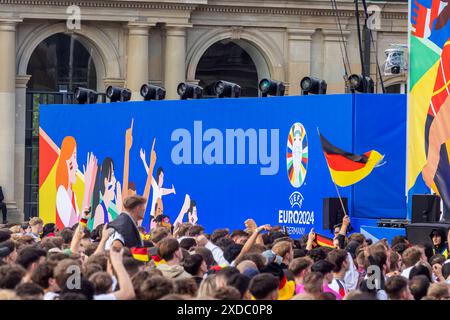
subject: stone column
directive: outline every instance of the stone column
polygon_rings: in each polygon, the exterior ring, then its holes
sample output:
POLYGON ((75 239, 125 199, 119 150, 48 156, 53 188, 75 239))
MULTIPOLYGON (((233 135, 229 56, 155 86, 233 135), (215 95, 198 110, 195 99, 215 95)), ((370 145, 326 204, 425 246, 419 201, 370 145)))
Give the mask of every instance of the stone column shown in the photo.
POLYGON ((132 96, 131 100, 143 100, 140 94, 140 89, 142 85, 148 82, 148 53, 149 33, 150 25, 146 24, 130 24, 128 26, 129 33, 128 34, 127 64, 126 87, 132 91, 132 96))
POLYGON ((31 76, 29 75, 17 75, 15 84, 16 90, 16 108, 15 131, 15 170, 14 174, 15 184, 15 201, 16 199, 19 214, 16 216, 9 215, 9 222, 21 222, 24 218, 23 214, 24 212, 24 193, 25 171, 25 144, 26 122, 26 94, 27 84, 31 76))
POLYGON ((165 60, 164 77, 164 86, 166 90, 166 99, 171 100, 179 99, 177 92, 177 87, 180 82, 184 82, 186 79, 186 26, 167 26, 165 30, 166 32, 165 60))
POLYGON ((15 118, 16 70, 16 23, 19 21, 4 20, 0 20, 0 41, 1 45, 0 66, 0 117, 1 121, 0 130, 0 185, 2 187, 5 198, 4 200, 8 207, 10 213, 17 212, 17 208, 15 200, 15 187, 14 183, 15 161, 15 118))
POLYGON ((311 59, 310 55, 311 41, 311 37, 315 30, 292 29, 288 29, 288 78, 287 95, 300 95, 300 82, 302 78, 309 75, 310 71, 310 63, 311 59))

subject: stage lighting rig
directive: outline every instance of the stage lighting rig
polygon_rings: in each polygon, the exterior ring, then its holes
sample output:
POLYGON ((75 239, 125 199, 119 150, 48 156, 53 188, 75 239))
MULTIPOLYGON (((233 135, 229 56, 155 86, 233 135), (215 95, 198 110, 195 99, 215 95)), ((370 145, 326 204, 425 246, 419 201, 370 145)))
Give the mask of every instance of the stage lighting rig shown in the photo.
POLYGON ((350 88, 353 93, 356 91, 362 93, 374 93, 374 81, 369 77, 365 77, 361 75, 356 74, 352 74, 354 75, 349 76, 348 80, 350 88))
POLYGON ((302 79, 300 83, 301 90, 301 94, 303 95, 314 94, 326 94, 327 88, 327 84, 325 80, 322 80, 314 77, 308 76, 302 79))
POLYGON ((106 90, 106 95, 110 100, 110 102, 116 102, 118 101, 122 102, 126 102, 130 100, 132 94, 130 90, 126 88, 116 87, 112 86, 108 86, 106 90))
POLYGON ((214 92, 218 98, 230 97, 231 98, 239 98, 241 94, 241 88, 239 85, 229 82, 221 80, 218 80, 214 85, 214 92))
POLYGON ((77 87, 74 91, 74 97, 76 100, 78 104, 94 104, 96 103, 98 98, 98 94, 96 91, 89 89, 81 87, 77 87))
POLYGON ((285 94, 285 86, 283 82, 278 81, 270 79, 262 79, 259 84, 259 90, 261 91, 262 97, 275 96, 284 96, 285 94))
POLYGON ((180 97, 182 100, 191 99, 201 99, 203 96, 203 88, 197 85, 185 83, 180 83, 177 88, 177 92, 180 97))
POLYGON ((164 100, 166 95, 166 90, 163 88, 155 85, 149 84, 145 84, 141 86, 140 93, 142 97, 143 97, 145 101, 154 100, 164 100))

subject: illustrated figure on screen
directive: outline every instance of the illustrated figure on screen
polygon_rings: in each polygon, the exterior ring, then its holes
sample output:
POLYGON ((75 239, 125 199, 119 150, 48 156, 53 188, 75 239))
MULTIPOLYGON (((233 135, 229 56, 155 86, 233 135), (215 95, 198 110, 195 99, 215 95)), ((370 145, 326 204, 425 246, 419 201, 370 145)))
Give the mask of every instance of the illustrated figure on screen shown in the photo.
POLYGON ((114 163, 112 158, 108 157, 104 159, 104 160, 100 169, 97 174, 93 197, 93 203, 95 210, 93 229, 95 229, 98 225, 108 223, 116 218, 119 213, 122 212, 122 195, 120 182, 116 180, 114 163))
POLYGON ((164 209, 163 202, 161 198, 157 198, 154 209, 154 215, 150 216, 150 229, 160 226, 166 227, 172 230, 172 227, 177 228, 179 224, 183 223, 184 217, 187 212, 188 214, 188 222, 195 225, 198 220, 196 202, 193 200, 191 200, 189 195, 186 195, 184 202, 182 206, 174 223, 172 224, 169 216, 164 213, 164 209))
MULTIPOLYGON (((56 198, 56 224, 59 230, 65 227, 70 227, 78 222, 80 212, 78 207, 76 195, 72 187, 76 183, 78 166, 77 157, 77 146, 75 138, 71 136, 66 136, 62 142, 56 172, 56 187, 57 191, 56 198)), ((93 191, 95 178, 97 171, 97 159, 92 153, 88 153, 87 158, 87 169, 84 165, 84 184, 85 184, 82 207, 89 207, 91 202, 91 196, 93 191)))
POLYGON ((429 99, 428 110, 426 113, 425 123, 422 123, 423 128, 426 163, 423 167, 422 172, 422 176, 427 186, 440 195, 444 204, 442 220, 450 223, 450 166, 449 162, 450 156, 448 149, 448 142, 450 138, 450 128, 448 125, 450 117, 450 85, 448 81, 448 76, 450 72, 450 35, 448 23, 450 18, 450 8, 448 0, 416 0, 411 3, 412 7, 411 16, 413 29, 412 33, 415 37, 428 39, 442 49, 435 74, 430 74, 434 79, 433 91, 429 99))
MULTIPOLYGON (((157 199, 162 199, 163 196, 171 194, 177 194, 173 185, 171 189, 163 188, 164 178, 164 172, 162 167, 158 167, 156 175, 156 179, 153 178, 151 182, 152 193, 152 197, 151 208, 150 212, 145 215, 143 220, 142 225, 145 226, 149 225, 150 219, 151 216, 155 217, 155 207, 157 199)), ((141 148, 140 152, 140 156, 147 174, 149 171, 149 167, 146 161, 146 157, 145 150, 141 148)))
POLYGON ((133 135, 134 117, 131 121, 131 126, 126 130, 125 137, 124 163, 123 172, 122 195, 123 199, 128 196, 136 194, 136 186, 134 182, 129 182, 129 156, 130 152, 133 142, 133 135))
POLYGON ((157 198, 156 201, 155 205, 153 209, 154 215, 150 216, 151 224, 151 228, 159 227, 162 226, 167 228, 171 230, 172 232, 172 225, 170 219, 170 217, 164 214, 164 208, 163 203, 161 198, 157 198))
POLYGON ((113 159, 109 157, 105 158, 100 170, 98 171, 94 193, 94 205, 95 211, 92 228, 94 229, 99 225, 113 221, 123 210, 122 202, 124 197, 136 194, 136 186, 134 182, 128 182, 129 176, 129 155, 133 140, 132 131, 133 133, 134 119, 132 119, 130 127, 126 130, 125 135, 123 182, 122 186, 115 176, 115 167, 113 159))
POLYGON ((195 200, 191 200, 190 203, 190 207, 188 211, 188 222, 194 225, 196 224, 198 220, 197 211, 197 207, 196 202, 195 200))

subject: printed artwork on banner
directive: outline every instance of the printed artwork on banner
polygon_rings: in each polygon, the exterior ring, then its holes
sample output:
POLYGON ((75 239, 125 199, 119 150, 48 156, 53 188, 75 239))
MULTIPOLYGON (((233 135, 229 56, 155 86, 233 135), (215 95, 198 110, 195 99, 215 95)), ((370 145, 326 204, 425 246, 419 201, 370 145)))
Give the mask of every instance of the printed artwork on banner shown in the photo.
POLYGON ((450 165, 449 161, 450 139, 450 26, 450 8, 448 1, 436 0, 415 0, 410 2, 411 9, 410 32, 410 88, 408 126, 407 188, 409 194, 416 193, 416 187, 424 183, 443 199, 444 207, 443 217, 448 223, 450 219, 450 165))
MULTIPOLYGON (((54 222, 60 230, 66 227, 71 227, 79 221, 82 208, 91 208, 92 213, 87 226, 92 230, 112 221, 123 211, 123 199, 127 196, 137 194, 136 183, 129 180, 130 151, 133 144, 133 127, 134 119, 132 119, 131 127, 126 130, 123 157, 124 161, 122 185, 116 176, 117 169, 113 157, 106 156, 100 163, 94 152, 89 152, 85 155, 78 155, 77 139, 72 136, 65 136, 59 148, 41 127, 39 132, 40 148, 40 194, 46 195, 40 198, 40 217, 46 222, 54 222), (86 162, 80 171, 79 160, 86 157, 86 162)), ((141 147, 139 157, 142 162, 143 174, 147 183, 145 189, 142 194, 149 200, 147 204, 151 209, 146 211, 144 218, 140 223, 148 232, 151 227, 159 226, 172 227, 170 217, 164 214, 163 196, 175 194, 175 188, 173 184, 171 188, 164 188, 164 170, 160 165, 156 170, 156 176, 152 175, 149 168, 154 169, 156 162, 156 152, 152 149, 149 163, 148 164, 145 150, 141 147), (150 188, 153 192, 150 199, 150 188)), ((178 216, 174 223, 182 222, 186 212, 190 223, 196 224, 198 220, 196 202, 186 194, 178 216)), ((134 152, 131 156, 138 157, 134 152)))

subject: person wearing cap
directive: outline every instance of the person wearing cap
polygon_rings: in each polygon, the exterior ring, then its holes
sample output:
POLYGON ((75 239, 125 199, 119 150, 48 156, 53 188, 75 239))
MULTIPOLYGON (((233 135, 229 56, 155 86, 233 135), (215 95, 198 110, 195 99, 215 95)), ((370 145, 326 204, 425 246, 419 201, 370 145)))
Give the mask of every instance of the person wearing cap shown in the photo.
POLYGON ((2 212, 3 224, 7 224, 8 223, 7 218, 7 207, 5 203, 4 202, 4 196, 1 185, 0 188, 0 209, 2 212))
MULTIPOLYGON (((432 241, 433 245, 433 254, 442 254, 447 260, 448 256, 448 241, 444 241, 445 237, 445 233, 443 229, 433 229, 430 234, 430 237, 432 241)), ((450 231, 447 237, 447 239, 450 234, 450 231)))
POLYGON ((3 264, 8 264, 15 263, 17 258, 17 250, 15 242, 10 240, 6 240, 8 241, 1 242, 0 245, 0 265, 3 264))

